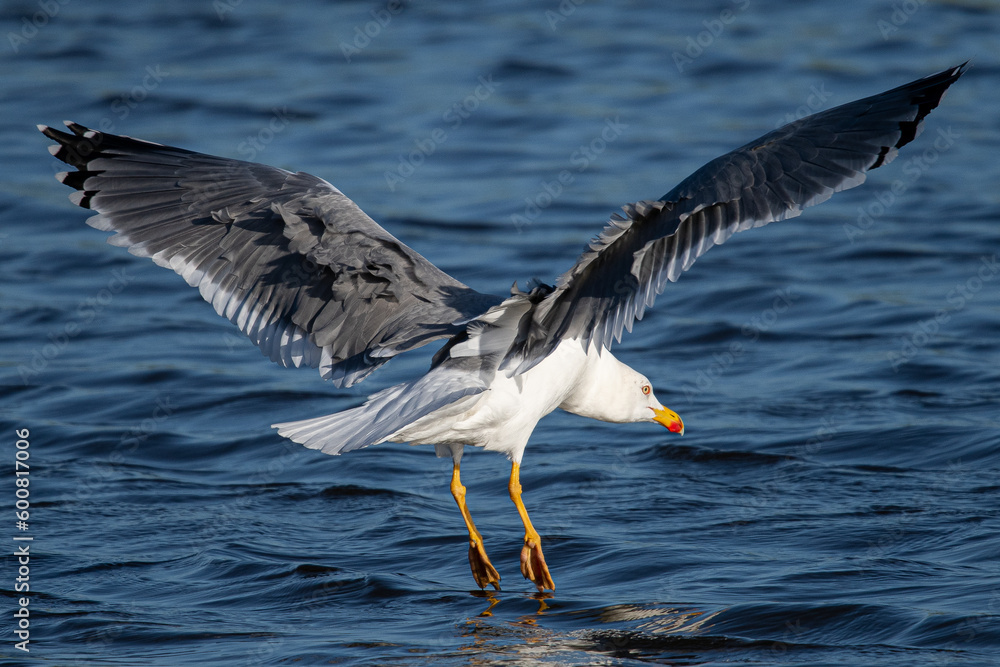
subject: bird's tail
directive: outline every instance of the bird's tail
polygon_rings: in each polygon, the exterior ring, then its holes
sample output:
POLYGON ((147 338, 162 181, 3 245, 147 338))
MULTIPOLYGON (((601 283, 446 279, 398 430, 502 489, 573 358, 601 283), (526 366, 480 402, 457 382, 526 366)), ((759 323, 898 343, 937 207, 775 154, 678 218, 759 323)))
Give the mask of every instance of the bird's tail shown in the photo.
POLYGON ((382 440, 366 432, 365 426, 372 424, 365 419, 366 405, 357 408, 325 416, 304 420, 273 424, 280 435, 310 448, 319 450, 332 455, 338 455, 344 452, 376 444, 382 440))
POLYGON ((390 438, 393 434, 419 419, 466 396, 480 393, 487 388, 477 376, 433 371, 417 380, 390 387, 369 397, 365 404, 356 408, 316 418, 272 425, 280 435, 305 446, 328 454, 335 455, 383 442, 390 438))

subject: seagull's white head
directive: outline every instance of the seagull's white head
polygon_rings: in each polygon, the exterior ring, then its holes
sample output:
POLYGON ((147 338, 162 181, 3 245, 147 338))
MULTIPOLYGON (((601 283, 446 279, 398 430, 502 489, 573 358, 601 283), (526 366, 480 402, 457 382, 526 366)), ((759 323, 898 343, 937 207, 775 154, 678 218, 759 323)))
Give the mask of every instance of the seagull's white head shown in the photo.
POLYGON ((559 407, 575 414, 614 423, 643 422, 657 422, 672 432, 684 435, 684 425, 680 417, 658 401, 648 378, 618 360, 607 350, 597 354, 592 347, 586 370, 572 391, 559 407))
POLYGON ((651 383, 645 377, 640 375, 637 382, 638 395, 634 397, 637 410, 637 418, 632 421, 654 421, 666 427, 670 431, 684 435, 684 424, 678 414, 664 406, 656 399, 651 383))

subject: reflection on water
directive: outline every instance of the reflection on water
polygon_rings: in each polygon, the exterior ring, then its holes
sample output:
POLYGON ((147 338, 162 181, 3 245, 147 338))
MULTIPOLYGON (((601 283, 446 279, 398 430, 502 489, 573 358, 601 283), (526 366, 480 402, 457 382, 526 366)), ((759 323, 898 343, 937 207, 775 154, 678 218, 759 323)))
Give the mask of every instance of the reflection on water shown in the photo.
POLYGON ((677 608, 672 606, 640 605, 623 604, 600 609, 599 620, 605 623, 629 623, 638 622, 635 626, 636 630, 652 634, 678 633, 697 634, 707 630, 706 626, 718 612, 708 613, 702 610, 677 608))
MULTIPOLYGON (((533 597, 540 603, 537 613, 521 615, 500 625, 486 620, 500 601, 495 595, 489 595, 490 607, 477 617, 467 619, 460 627, 461 634, 467 641, 460 650, 470 653, 466 663, 471 665, 488 664, 499 655, 516 657, 518 664, 547 664, 572 662, 588 655, 601 654, 616 658, 652 656, 682 647, 691 650, 698 646, 716 648, 728 644, 729 640, 711 636, 711 621, 718 613, 693 608, 651 604, 622 604, 596 609, 585 609, 556 613, 574 618, 576 624, 585 619, 591 629, 559 633, 548 628, 545 616, 549 608, 541 594, 533 597)), ((732 639, 732 644, 742 646, 744 642, 732 639)), ((564 619, 555 619, 558 625, 564 619)))

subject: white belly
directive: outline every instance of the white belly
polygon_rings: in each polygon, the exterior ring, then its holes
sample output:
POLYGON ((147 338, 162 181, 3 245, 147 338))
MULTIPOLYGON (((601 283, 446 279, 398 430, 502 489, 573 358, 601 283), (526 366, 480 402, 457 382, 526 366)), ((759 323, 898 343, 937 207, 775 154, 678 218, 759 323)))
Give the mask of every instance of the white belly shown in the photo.
POLYGON ((557 408, 573 390, 590 361, 577 340, 567 340, 560 344, 555 351, 530 370, 512 378, 499 371, 489 389, 478 395, 467 397, 427 415, 393 434, 391 441, 455 446, 468 445, 501 452, 518 461, 533 430, 540 419, 557 408))

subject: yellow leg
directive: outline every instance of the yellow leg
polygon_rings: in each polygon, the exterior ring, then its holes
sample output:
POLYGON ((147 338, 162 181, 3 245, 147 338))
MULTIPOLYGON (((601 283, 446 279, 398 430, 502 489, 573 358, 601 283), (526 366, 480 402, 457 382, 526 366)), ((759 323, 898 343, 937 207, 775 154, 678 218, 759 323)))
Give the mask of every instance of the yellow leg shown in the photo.
POLYGON ((518 511, 525 528, 524 544, 521 554, 521 571, 524 577, 532 581, 541 593, 545 588, 555 591, 555 586, 545 562, 541 546, 541 538, 532 525, 526 509, 521 499, 522 488, 519 479, 519 463, 515 462, 512 465, 509 487, 510 496, 518 511))
POLYGON ((460 465, 455 461, 450 489, 458 505, 469 532, 469 561, 472 572, 478 586, 482 589, 491 584, 496 590, 500 590, 499 582, 501 577, 491 563, 484 549, 482 537, 474 524, 465 501, 466 489, 460 482, 460 465))

